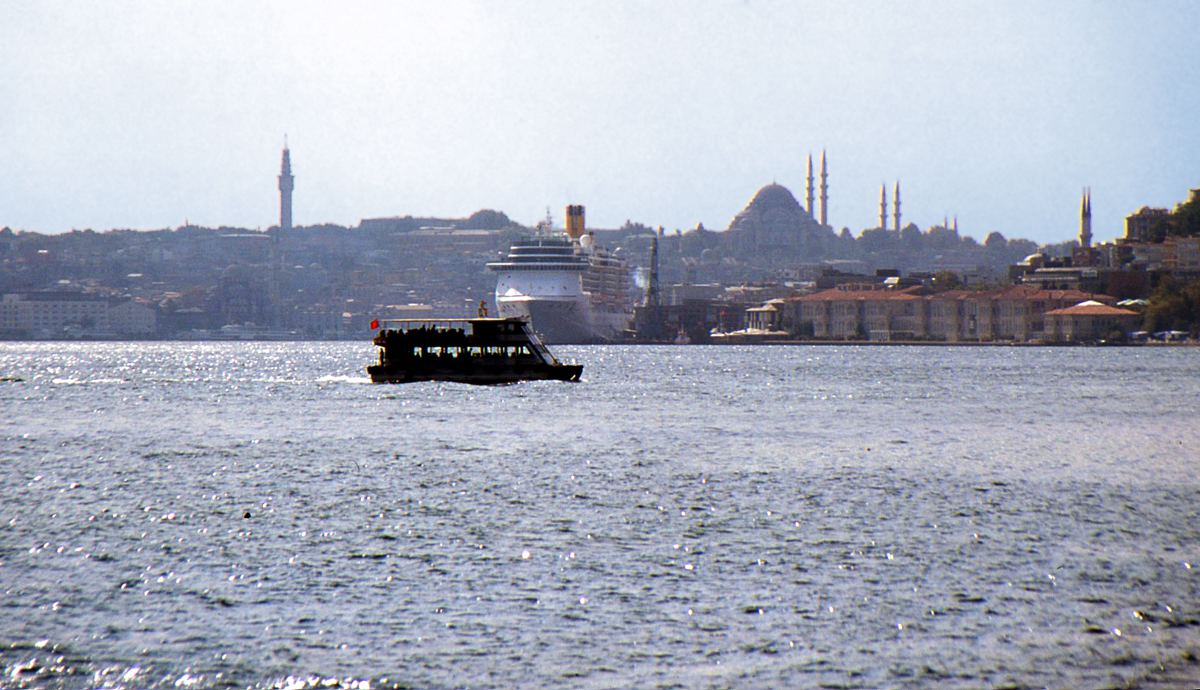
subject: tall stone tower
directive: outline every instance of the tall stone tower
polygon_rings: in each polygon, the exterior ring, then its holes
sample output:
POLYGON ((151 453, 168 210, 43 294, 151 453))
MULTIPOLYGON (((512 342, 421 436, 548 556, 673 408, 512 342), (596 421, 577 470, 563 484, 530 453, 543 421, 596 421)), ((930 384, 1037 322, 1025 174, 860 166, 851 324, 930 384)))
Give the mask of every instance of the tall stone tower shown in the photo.
POLYGON ((815 218, 814 197, 814 180, 812 156, 810 152, 807 159, 807 175, 806 198, 806 210, 810 216, 815 218))
POLYGON ((898 179, 895 184, 894 193, 894 213, 893 211, 894 229, 898 232, 901 228, 901 203, 900 184, 898 179))
POLYGON ((291 170, 290 153, 285 137, 285 145, 282 151, 281 173, 278 177, 278 186, 280 193, 280 232, 286 233, 292 230, 292 194, 294 186, 294 180, 291 170))
POLYGON ((285 135, 285 143, 282 152, 281 172, 278 178, 278 186, 280 193, 280 219, 279 228, 273 234, 271 245, 271 261, 269 277, 268 313, 269 325, 272 329, 281 329, 284 325, 284 308, 281 296, 283 253, 282 242, 292 229, 292 193, 294 186, 294 180, 291 172, 290 155, 285 135))
POLYGON ((822 150, 820 168, 820 216, 819 221, 822 226, 827 225, 827 207, 828 199, 827 170, 826 155, 825 150, 822 150))
POLYGON ((1090 202, 1090 188, 1085 188, 1083 194, 1081 202, 1080 228, 1079 243, 1082 249, 1090 249, 1092 238, 1092 222, 1090 202))

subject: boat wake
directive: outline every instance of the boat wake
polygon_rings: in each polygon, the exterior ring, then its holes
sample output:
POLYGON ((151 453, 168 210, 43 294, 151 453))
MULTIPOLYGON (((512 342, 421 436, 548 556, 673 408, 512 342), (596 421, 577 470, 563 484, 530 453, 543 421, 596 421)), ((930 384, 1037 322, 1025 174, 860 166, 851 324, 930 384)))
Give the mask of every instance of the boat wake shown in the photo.
POLYGON ((322 384, 341 384, 362 385, 371 383, 370 378, 365 376, 337 375, 326 375, 317 378, 315 383, 322 384))

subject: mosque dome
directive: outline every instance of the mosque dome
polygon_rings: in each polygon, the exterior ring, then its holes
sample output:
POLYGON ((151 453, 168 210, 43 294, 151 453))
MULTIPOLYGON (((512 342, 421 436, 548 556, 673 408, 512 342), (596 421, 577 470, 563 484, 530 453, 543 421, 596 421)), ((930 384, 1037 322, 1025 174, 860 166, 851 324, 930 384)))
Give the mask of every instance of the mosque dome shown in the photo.
POLYGON ((745 210, 760 213, 765 213, 771 210, 781 210, 790 212, 802 210, 800 205, 791 192, 785 187, 776 183, 772 183, 761 188, 750 201, 745 210))
POLYGON ((819 250, 821 228, 786 187, 773 182, 759 189, 744 208, 733 219, 724 238, 730 257, 753 258, 756 262, 790 262, 799 257, 812 255, 819 250))
POLYGON ((1027 256, 1021 263, 1035 268, 1040 268, 1044 266, 1046 257, 1041 253, 1035 253, 1027 256))

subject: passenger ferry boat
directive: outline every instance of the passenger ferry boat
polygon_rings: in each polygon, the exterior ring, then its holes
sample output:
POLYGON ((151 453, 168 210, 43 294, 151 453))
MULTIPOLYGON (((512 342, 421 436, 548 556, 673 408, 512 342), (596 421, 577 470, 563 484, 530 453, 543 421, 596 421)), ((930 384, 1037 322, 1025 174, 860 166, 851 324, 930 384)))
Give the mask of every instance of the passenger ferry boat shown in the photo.
POLYGON ((421 381, 445 381, 474 384, 500 384, 528 380, 548 380, 579 381, 583 365, 562 363, 550 352, 524 319, 482 317, 465 319, 412 319, 383 321, 390 326, 379 330, 373 341, 380 349, 379 362, 366 368, 373 383, 401 383, 421 381))

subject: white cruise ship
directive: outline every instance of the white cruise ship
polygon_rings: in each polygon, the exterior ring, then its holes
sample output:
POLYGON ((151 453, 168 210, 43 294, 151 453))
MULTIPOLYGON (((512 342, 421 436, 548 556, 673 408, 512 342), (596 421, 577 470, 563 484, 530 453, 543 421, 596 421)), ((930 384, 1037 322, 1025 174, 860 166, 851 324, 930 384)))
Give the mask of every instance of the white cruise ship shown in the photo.
POLYGON ((584 231, 584 210, 582 206, 567 206, 567 229, 565 233, 545 233, 518 241, 512 245, 505 259, 487 264, 489 269, 498 273, 495 300, 500 317, 526 317, 545 342, 552 344, 610 342, 617 339, 628 326, 632 316, 632 302, 630 298, 630 270, 624 261, 594 243, 594 237, 584 231))

